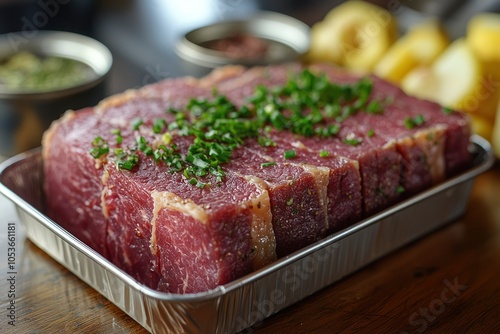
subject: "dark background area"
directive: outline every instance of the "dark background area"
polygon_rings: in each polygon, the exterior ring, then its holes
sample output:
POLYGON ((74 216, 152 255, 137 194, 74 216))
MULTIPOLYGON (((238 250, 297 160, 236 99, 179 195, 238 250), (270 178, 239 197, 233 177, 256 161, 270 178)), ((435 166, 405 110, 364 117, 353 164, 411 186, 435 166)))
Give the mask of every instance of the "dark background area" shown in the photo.
MULTIPOLYGON (((259 10, 269 10, 284 13, 301 20, 309 25, 321 20, 328 11, 343 1, 339 0, 312 0, 308 1, 292 0, 166 0, 0 0, 0 33, 39 30, 60 30, 74 32, 90 36, 104 43, 113 52, 114 64, 109 80, 109 94, 155 82, 164 78, 175 77, 188 74, 183 68, 174 52, 174 43, 188 30, 213 22, 247 16, 259 10)), ((453 0, 449 1, 430 0, 426 1, 403 0, 372 0, 376 3, 388 9, 398 16, 401 32, 423 16, 434 15, 442 18, 453 38, 463 35, 467 20, 476 12, 488 10, 495 11, 500 7, 499 1, 484 0, 478 1, 453 0)))

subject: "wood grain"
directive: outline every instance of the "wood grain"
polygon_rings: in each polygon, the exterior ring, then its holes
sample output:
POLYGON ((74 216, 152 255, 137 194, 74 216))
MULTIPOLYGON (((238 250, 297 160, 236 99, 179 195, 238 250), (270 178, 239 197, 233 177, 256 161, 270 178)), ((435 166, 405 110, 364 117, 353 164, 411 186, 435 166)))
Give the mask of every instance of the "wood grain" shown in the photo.
MULTIPOLYGON (((306 332, 323 333, 500 333, 500 168, 497 164, 493 169, 477 178, 465 216, 441 229, 389 255, 354 274, 269 318, 245 332, 250 333, 302 333, 306 332)), ((0 319, 0 333, 147 333, 137 323, 107 300, 61 266, 22 236, 22 230, 17 226, 16 324, 15 328, 7 324, 7 293, 9 289, 5 244, 0 245, 0 298, 1 302, 0 319)), ((1 221, 2 234, 7 228, 7 221, 1 221)))

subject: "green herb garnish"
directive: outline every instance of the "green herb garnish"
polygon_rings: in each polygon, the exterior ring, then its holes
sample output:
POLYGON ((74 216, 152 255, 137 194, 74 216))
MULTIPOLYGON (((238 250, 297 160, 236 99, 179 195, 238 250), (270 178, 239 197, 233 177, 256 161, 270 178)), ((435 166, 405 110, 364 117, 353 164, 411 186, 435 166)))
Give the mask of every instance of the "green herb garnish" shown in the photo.
POLYGON ((162 133, 166 125, 166 121, 163 119, 155 119, 153 123, 153 132, 157 134, 162 133))
POLYGON ((107 155, 109 152, 109 147, 108 145, 102 137, 99 136, 94 139, 92 143, 92 147, 90 151, 91 156, 95 158, 95 159, 99 158, 104 155, 107 155))
POLYGON ((276 165, 276 162, 264 162, 266 163, 262 163, 261 166, 261 167, 265 168, 266 167, 270 167, 276 165))
POLYGON ((338 124, 331 124, 333 125, 328 125, 324 127, 317 127, 315 130, 315 132, 318 136, 323 137, 330 137, 335 135, 339 133, 340 127, 338 124))
POLYGON ((373 114, 379 114, 383 112, 383 109, 381 104, 377 101, 371 101, 366 107, 366 112, 373 114))
MULTIPOLYGON (((202 189, 209 183, 203 179, 210 174, 215 178, 216 182, 221 182, 225 175, 222 166, 230 160, 233 150, 242 145, 249 138, 256 139, 259 144, 265 147, 277 146, 270 135, 271 131, 287 131, 304 136, 332 137, 338 135, 342 121, 358 112, 381 113, 383 109, 381 102, 371 99, 373 82, 367 78, 348 84, 338 84, 331 82, 325 74, 316 74, 309 70, 304 70, 281 86, 271 88, 262 86, 257 87, 246 105, 237 107, 226 97, 214 90, 212 99, 191 99, 183 110, 170 108, 166 111, 174 117, 169 123, 164 119, 156 119, 152 121, 152 130, 155 136, 151 143, 143 136, 136 137, 133 147, 117 148, 113 152, 117 167, 130 170, 139 163, 140 155, 151 156, 156 163, 168 166, 170 172, 182 172, 187 182, 202 189), (176 145, 174 136, 188 136, 193 139, 186 151, 181 153, 176 145)), ((91 154, 98 157, 109 152, 109 146, 96 138, 91 154)), ((363 139, 348 135, 343 141, 350 145, 358 145, 363 139)), ((131 124, 133 130, 137 132, 144 121, 138 117, 131 124)), ((116 137, 116 144, 121 145, 123 140, 120 130, 116 129, 112 132, 116 137)), ((292 159, 296 157, 296 151, 291 149, 284 152, 284 159, 292 159)), ((265 162, 260 165, 266 167, 274 166, 277 162, 265 162)), ((320 151, 319 157, 327 157, 330 152, 320 151)))
POLYGON ((329 152, 324 150, 321 150, 319 153, 319 157, 325 158, 329 156, 329 152))
POLYGON ((349 134, 351 135, 346 136, 343 141, 345 143, 352 146, 356 146, 360 144, 363 140, 363 139, 359 137, 355 137, 354 134, 349 134))
POLYGON ((296 157, 296 151, 292 149, 290 150, 288 150, 284 152, 284 158, 287 159, 292 159, 296 157))
POLYGON ((139 156, 136 154, 128 154, 130 155, 126 155, 123 159, 117 159, 116 162, 117 167, 121 169, 132 170, 134 166, 136 166, 139 162, 139 156))
POLYGON ((116 137, 116 141, 117 145, 120 145, 122 142, 123 138, 121 134, 121 131, 118 129, 113 129, 112 131, 111 129, 111 134, 114 134, 116 137))
POLYGON ((137 131, 142 124, 144 124, 143 120, 139 118, 132 120, 132 129, 135 131, 137 131))
POLYGON ((424 116, 422 115, 418 115, 412 118, 410 117, 406 117, 404 121, 404 124, 407 129, 412 129, 415 127, 422 125, 425 121, 424 116))
POLYGON ((455 111, 452 108, 448 107, 442 107, 442 111, 446 114, 451 114, 455 111))
POLYGON ((153 151, 153 155, 155 162, 161 162, 165 163, 169 167, 171 172, 178 172, 182 170, 185 165, 185 163, 178 151, 177 147, 174 143, 172 146, 168 147, 164 145, 160 145, 157 149, 153 151))

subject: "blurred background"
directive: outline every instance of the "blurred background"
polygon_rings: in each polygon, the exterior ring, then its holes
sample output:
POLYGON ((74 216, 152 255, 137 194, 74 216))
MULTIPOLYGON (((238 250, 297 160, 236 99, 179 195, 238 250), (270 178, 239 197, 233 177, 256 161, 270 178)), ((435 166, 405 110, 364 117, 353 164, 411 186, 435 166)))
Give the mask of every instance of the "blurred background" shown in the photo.
MULTIPOLYGON (((189 0, 176 1, 171 0, 0 0, 0 33, 30 30, 59 30, 80 33, 94 38, 105 44, 112 52, 114 61, 113 68, 108 81, 108 93, 111 94, 157 81, 164 78, 181 76, 187 74, 180 65, 173 47, 175 41, 187 31, 196 27, 222 20, 243 17, 259 10, 270 10, 287 14, 311 25, 321 20, 329 10, 344 1, 338 0, 189 0)), ((451 0, 447 1, 429 0, 425 1, 399 0, 372 0, 376 3, 390 10, 400 17, 401 32, 421 16, 435 15, 443 19, 453 37, 463 35, 466 22, 474 13, 487 10, 496 12, 500 7, 500 1, 483 0, 479 1, 451 0)))

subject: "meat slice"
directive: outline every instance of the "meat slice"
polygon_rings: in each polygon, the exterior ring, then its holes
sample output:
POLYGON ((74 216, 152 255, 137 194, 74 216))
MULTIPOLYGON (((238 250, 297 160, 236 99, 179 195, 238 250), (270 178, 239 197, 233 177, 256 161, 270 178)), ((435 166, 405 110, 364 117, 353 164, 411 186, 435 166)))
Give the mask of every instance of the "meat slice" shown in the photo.
POLYGON ((328 230, 326 189, 328 185, 328 180, 297 165, 280 163, 266 165, 273 160, 242 147, 233 152, 232 160, 223 168, 232 171, 261 187, 269 192, 271 208, 273 230, 276 238, 276 251, 279 258, 304 247, 326 236, 328 230))
POLYGON ((268 194, 243 178, 228 173, 226 181, 218 186, 200 189, 189 184, 177 173, 169 173, 167 167, 160 165, 153 165, 145 158, 136 171, 131 172, 118 170, 113 166, 107 166, 106 170, 109 175, 105 190, 104 201, 109 214, 108 244, 112 261, 141 281, 147 279, 146 275, 154 270, 160 275, 155 289, 177 293, 191 293, 209 290, 250 272, 255 269, 254 260, 261 265, 275 259, 273 232, 264 226, 270 215, 269 211, 268 194), (261 239, 266 239, 268 248, 262 251, 261 239), (156 262, 156 266, 149 268, 144 264, 156 262), (252 235, 254 229, 259 229, 256 235, 252 235))
POLYGON ((92 109, 88 108, 77 112, 69 112, 51 126, 51 130, 45 134, 43 145, 44 173, 44 191, 46 195, 47 214, 76 237, 104 256, 108 255, 106 240, 107 222, 102 212, 101 201, 101 192, 102 188, 101 181, 103 174, 102 169, 95 168, 96 162, 88 153, 88 144, 106 128, 94 115, 92 109))
POLYGON ((362 207, 361 180, 357 161, 351 160, 331 154, 321 157, 321 148, 316 147, 311 143, 307 146, 298 138, 289 132, 271 131, 268 134, 275 144, 267 147, 263 147, 259 144, 255 142, 247 142, 245 146, 257 154, 262 155, 270 160, 297 166, 307 171, 314 176, 321 183, 326 184, 325 194, 326 198, 327 222, 327 235, 340 230, 359 220, 362 216, 362 207), (286 152, 291 150, 295 151, 295 157, 291 158, 285 158, 286 152))

